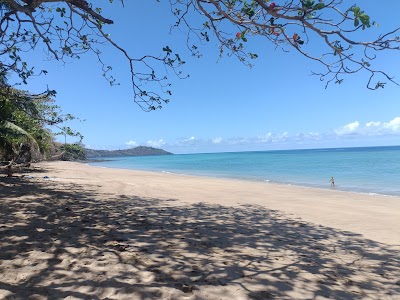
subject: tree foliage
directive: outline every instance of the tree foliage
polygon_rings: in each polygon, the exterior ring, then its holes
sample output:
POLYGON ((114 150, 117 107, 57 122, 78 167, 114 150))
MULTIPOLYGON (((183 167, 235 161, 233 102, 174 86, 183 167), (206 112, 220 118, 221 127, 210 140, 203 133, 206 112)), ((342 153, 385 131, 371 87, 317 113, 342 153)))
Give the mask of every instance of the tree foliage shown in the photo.
MULTIPOLYGON (((374 64, 379 53, 383 51, 398 51, 400 46, 398 34, 400 27, 383 33, 378 30, 368 14, 358 5, 349 5, 348 1, 338 0, 276 0, 275 2, 267 0, 168 0, 177 23, 172 26, 187 31, 187 46, 193 56, 201 56, 201 45, 215 40, 218 44, 221 56, 235 56, 242 62, 250 66, 261 53, 253 53, 247 46, 251 40, 260 40, 284 51, 294 50, 312 61, 319 63, 321 69, 313 73, 326 83, 342 83, 345 75, 364 72, 370 75, 366 85, 370 89, 383 88, 386 82, 396 83, 391 76, 374 64), (203 20, 197 25, 198 15, 203 20), (368 35, 364 35, 362 31, 368 31, 368 35)), ((115 84, 115 78, 111 75, 112 67, 105 63, 98 45, 107 44, 119 51, 127 61, 130 70, 132 86, 135 100, 144 110, 154 110, 167 103, 172 93, 167 79, 168 69, 173 70, 177 76, 184 77, 179 69, 185 62, 170 46, 165 46, 153 55, 149 54, 141 57, 133 57, 106 32, 107 26, 112 25, 114 20, 104 17, 98 1, 74 0, 0 0, 2 11, 0 26, 0 72, 16 72, 24 83, 31 76, 45 73, 45 70, 36 70, 23 59, 24 52, 44 47, 49 58, 59 60, 70 58, 78 58, 89 51, 96 55, 102 68, 103 75, 111 84, 115 84)), ((119 1, 123 6, 125 1, 119 1)))
POLYGON ((62 160, 68 160, 66 161, 75 160, 84 160, 86 159, 86 155, 84 147, 79 143, 75 143, 73 144, 64 144, 61 148, 64 152, 64 154, 62 156, 62 160))
MULTIPOLYGON (((66 129, 60 126, 65 122, 75 118, 69 114, 63 115, 59 107, 54 104, 55 91, 48 90, 44 93, 36 95, 31 94, 25 91, 18 90, 3 83, 0 87, 0 157, 11 163, 27 162, 38 159, 44 156, 48 153, 54 142, 54 134, 50 131, 50 127, 57 127, 60 133, 64 134, 66 129)), ((71 135, 80 136, 80 134, 75 132, 67 132, 71 135)))

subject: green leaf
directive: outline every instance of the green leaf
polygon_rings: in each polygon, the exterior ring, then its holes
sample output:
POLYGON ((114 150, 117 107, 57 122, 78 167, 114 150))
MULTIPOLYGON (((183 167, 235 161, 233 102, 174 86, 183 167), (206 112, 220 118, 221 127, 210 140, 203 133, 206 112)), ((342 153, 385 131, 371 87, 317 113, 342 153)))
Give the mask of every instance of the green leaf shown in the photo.
POLYGON ((354 16, 358 16, 360 12, 360 8, 358 6, 354 6, 356 7, 353 7, 352 12, 353 10, 354 16))
POLYGON ((355 27, 359 26, 359 20, 357 17, 354 21, 354 25, 355 27))
POLYGON ((247 11, 247 16, 248 14, 249 18, 252 18, 253 17, 255 13, 253 9, 249 9, 251 10, 247 11))
POLYGON ((359 17, 363 25, 368 26, 366 27, 370 27, 370 18, 369 16, 365 14, 361 14, 359 17))
POLYGON ((11 122, 5 120, 0 122, 0 131, 3 130, 3 131, 7 130, 15 135, 23 138, 28 142, 38 149, 39 147, 37 142, 35 138, 29 133, 19 126, 11 122))
POLYGON ((171 53, 173 51, 168 47, 170 46, 166 46, 165 48, 164 46, 162 50, 168 53, 171 53))
POLYGON ((249 53, 251 59, 255 59, 258 58, 258 55, 253 53, 249 53))
POLYGON ((314 7, 315 10, 319 10, 324 8, 325 6, 325 4, 321 2, 317 4, 314 6, 314 7))

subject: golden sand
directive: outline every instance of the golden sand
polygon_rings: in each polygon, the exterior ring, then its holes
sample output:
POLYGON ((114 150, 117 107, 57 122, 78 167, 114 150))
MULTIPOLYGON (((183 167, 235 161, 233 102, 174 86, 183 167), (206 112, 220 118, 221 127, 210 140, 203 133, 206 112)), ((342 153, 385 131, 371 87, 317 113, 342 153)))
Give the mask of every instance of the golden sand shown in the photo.
POLYGON ((100 168, 72 162, 52 162, 36 164, 33 171, 22 178, 0 178, 0 299, 259 299, 400 299, 400 198, 252 182, 185 176, 170 174, 100 168))

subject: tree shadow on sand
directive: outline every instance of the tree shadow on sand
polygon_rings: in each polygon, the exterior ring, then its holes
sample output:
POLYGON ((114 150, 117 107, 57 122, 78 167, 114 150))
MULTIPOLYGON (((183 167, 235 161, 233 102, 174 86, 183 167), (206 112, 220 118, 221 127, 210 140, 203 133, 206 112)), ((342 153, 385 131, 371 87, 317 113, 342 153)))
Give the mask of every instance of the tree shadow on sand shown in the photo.
POLYGON ((11 299, 230 299, 400 299, 400 253, 395 248, 363 238, 359 235, 313 224, 289 217, 280 212, 253 205, 229 207, 204 203, 184 204, 173 199, 165 200, 99 193, 96 186, 84 186, 39 179, 13 178, 0 178, 0 238, 0 298, 11 299))

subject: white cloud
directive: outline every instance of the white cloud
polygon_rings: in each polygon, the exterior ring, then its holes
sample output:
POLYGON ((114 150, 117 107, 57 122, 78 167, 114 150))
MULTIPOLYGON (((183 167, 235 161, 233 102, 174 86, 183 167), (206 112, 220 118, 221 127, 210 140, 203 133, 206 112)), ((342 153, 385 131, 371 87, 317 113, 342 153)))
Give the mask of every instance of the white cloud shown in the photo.
POLYGON ((396 117, 388 122, 374 121, 368 122, 362 125, 357 121, 346 125, 341 128, 334 130, 335 134, 339 136, 351 135, 356 136, 376 136, 393 135, 400 134, 400 117, 396 117))
POLYGON ((281 141, 286 141, 289 137, 290 139, 289 133, 287 132, 285 132, 277 136, 277 137, 276 141, 283 142, 281 141))
POLYGON ((384 123, 383 126, 388 129, 392 131, 393 132, 400 132, 400 117, 397 117, 395 118, 389 122, 388 123, 384 123))
POLYGON ((344 126, 345 129, 350 131, 354 131, 359 127, 360 123, 357 121, 354 122, 349 124, 348 124, 344 126))
POLYGON ((158 139, 160 140, 151 140, 147 141, 147 143, 146 144, 151 147, 155 147, 157 148, 162 146, 166 144, 164 140, 162 139, 158 139))
MULTIPOLYGON (((269 132, 255 136, 244 137, 240 136, 228 137, 198 138, 194 136, 190 136, 167 142, 162 139, 156 140, 150 140, 145 143, 148 146, 167 149, 172 152, 188 153, 192 152, 237 151, 275 149, 280 149, 302 147, 316 147, 336 145, 343 143, 350 145, 349 143, 362 143, 364 141, 381 141, 391 139, 396 139, 400 134, 400 117, 396 117, 386 122, 384 121, 372 121, 361 123, 358 121, 351 122, 334 130, 326 132, 317 132, 313 131, 290 134, 286 132, 277 133, 269 132)), ((135 146, 139 144, 135 141, 129 141, 124 145, 135 146)))
POLYGON ((215 137, 217 138, 213 138, 212 141, 213 144, 220 144, 222 140, 222 138, 220 137, 215 137))
POLYGON ((288 132, 284 132, 279 134, 274 134, 270 132, 264 135, 260 135, 253 139, 249 139, 252 140, 253 142, 260 143, 278 143, 283 142, 291 138, 288 132))
POLYGON ((249 138, 239 137, 233 137, 226 140, 226 142, 227 144, 234 145, 246 144, 250 142, 250 139, 249 138))
POLYGON ((273 134, 270 132, 264 135, 258 136, 258 140, 262 143, 271 143, 273 140, 273 134))
POLYGON ((297 133, 293 138, 294 141, 302 143, 306 141, 318 141, 322 139, 323 135, 319 133, 314 132, 310 132, 308 133, 297 133))
POLYGON ((361 124, 357 121, 350 123, 338 129, 334 130, 336 134, 340 136, 343 135, 347 135, 356 134, 357 131, 360 125, 361 124))
POLYGON ((203 140, 196 138, 193 136, 192 136, 188 138, 181 138, 177 140, 176 144, 181 145, 196 145, 200 143, 205 142, 203 140))
POLYGON ((136 141, 131 141, 133 140, 126 142, 125 144, 129 146, 137 146, 138 145, 136 141))
POLYGON ((382 123, 380 122, 368 122, 367 124, 366 122, 366 127, 371 128, 375 128, 380 127, 382 123))

